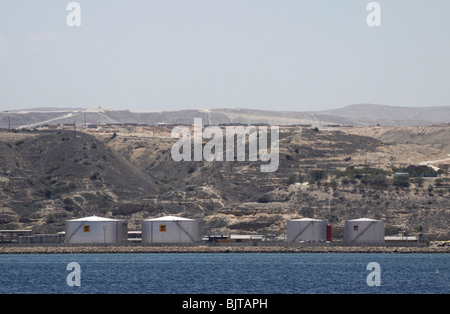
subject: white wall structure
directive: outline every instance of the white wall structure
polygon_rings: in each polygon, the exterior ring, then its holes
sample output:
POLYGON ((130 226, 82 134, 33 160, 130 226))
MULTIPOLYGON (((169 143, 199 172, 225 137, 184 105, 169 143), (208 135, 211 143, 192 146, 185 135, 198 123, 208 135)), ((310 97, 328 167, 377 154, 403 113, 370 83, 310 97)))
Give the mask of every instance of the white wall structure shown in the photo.
POLYGON ((127 223, 121 220, 105 218, 94 216, 76 219, 66 221, 65 243, 69 243, 92 244, 96 243, 100 244, 123 243, 127 241, 127 223))
POLYGON ((302 218, 300 219, 292 219, 287 222, 287 229, 286 233, 288 242, 297 242, 304 241, 319 242, 326 241, 327 238, 326 233, 326 222, 322 220, 307 218, 302 218))
POLYGON ((142 243, 146 244, 167 243, 195 243, 201 241, 201 228, 199 222, 193 219, 184 218, 172 216, 166 216, 158 218, 144 220, 142 223, 142 243))
POLYGON ((384 222, 380 220, 371 219, 367 218, 359 218, 361 219, 348 220, 345 222, 344 235, 344 243, 349 244, 380 244, 384 243, 385 233, 384 222))

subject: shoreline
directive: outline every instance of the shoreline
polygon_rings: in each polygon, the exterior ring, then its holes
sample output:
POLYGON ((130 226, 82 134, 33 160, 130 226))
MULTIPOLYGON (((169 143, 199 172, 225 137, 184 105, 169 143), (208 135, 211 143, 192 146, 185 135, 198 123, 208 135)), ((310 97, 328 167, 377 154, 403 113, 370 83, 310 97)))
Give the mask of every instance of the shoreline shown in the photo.
POLYGON ((197 246, 0 246, 0 255, 13 254, 128 254, 189 253, 374 253, 397 254, 446 254, 450 253, 450 246, 443 247, 431 246, 422 247, 400 246, 391 247, 381 246, 368 246, 364 247, 358 246, 214 246, 201 245, 197 246))

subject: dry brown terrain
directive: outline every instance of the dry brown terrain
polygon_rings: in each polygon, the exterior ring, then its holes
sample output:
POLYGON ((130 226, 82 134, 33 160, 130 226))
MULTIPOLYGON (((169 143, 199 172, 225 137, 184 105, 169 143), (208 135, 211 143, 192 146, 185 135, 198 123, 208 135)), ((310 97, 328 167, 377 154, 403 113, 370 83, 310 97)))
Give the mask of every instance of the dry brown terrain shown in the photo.
MULTIPOLYGON (((280 138, 280 167, 276 173, 260 173, 260 162, 174 162, 169 153, 175 140, 170 138, 170 128, 146 127, 122 127, 112 130, 87 130, 76 133, 70 130, 7 132, 0 132, 0 197, 0 229, 15 229, 32 228, 35 232, 48 233, 64 231, 64 220, 93 214, 126 219, 131 230, 139 230, 141 219, 163 215, 178 215, 201 219, 205 233, 284 235, 286 223, 289 218, 308 217, 323 219, 333 225, 334 238, 342 237, 344 220, 365 217, 385 220, 387 235, 409 234, 417 235, 419 226, 430 240, 450 238, 449 228, 450 214, 450 188, 445 181, 435 181, 448 176, 425 178, 419 181, 411 178, 408 187, 395 186, 392 167, 404 167, 428 161, 445 160, 449 151, 448 143, 444 141, 450 129, 448 125, 429 127, 409 127, 387 128, 379 127, 314 129, 295 127, 283 127, 280 138), (339 175, 337 171, 343 171, 349 167, 377 169, 385 172, 381 184, 363 181, 368 174, 358 178, 339 175), (313 174, 322 171, 326 175, 319 180, 313 180, 313 174)), ((433 166, 445 166, 445 162, 439 162, 433 166)))

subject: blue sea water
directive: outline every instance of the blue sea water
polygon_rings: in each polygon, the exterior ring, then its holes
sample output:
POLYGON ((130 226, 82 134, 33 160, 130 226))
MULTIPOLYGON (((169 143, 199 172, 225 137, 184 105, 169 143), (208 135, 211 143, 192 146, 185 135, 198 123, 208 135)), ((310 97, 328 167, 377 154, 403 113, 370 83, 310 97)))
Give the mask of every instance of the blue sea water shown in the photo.
POLYGON ((393 293, 402 294, 450 294, 450 254, 444 254, 260 254, 198 254, 172 254, 77 254, 55 255, 0 255, 0 293, 59 294, 83 293, 90 294, 123 294, 127 293, 152 294, 310 294, 355 294, 393 293), (367 269, 367 265, 373 261, 380 265, 381 286, 368 286, 366 279, 372 271, 367 269), (66 279, 71 272, 67 270, 67 265, 73 261, 80 265, 80 286, 68 286, 66 279))

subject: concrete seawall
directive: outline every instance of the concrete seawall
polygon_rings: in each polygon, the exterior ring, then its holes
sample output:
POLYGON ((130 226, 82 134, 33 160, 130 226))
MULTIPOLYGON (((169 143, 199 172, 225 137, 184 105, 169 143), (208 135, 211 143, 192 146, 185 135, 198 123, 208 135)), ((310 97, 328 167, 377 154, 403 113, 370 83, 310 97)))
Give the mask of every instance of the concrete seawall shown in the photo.
POLYGON ((147 253, 385 253, 389 254, 396 253, 422 253, 427 254, 446 253, 450 253, 450 246, 439 247, 435 246, 415 247, 404 247, 400 246, 396 247, 372 246, 368 247, 358 246, 250 246, 219 246, 197 245, 195 246, 0 246, 0 254, 104 254, 147 253))

